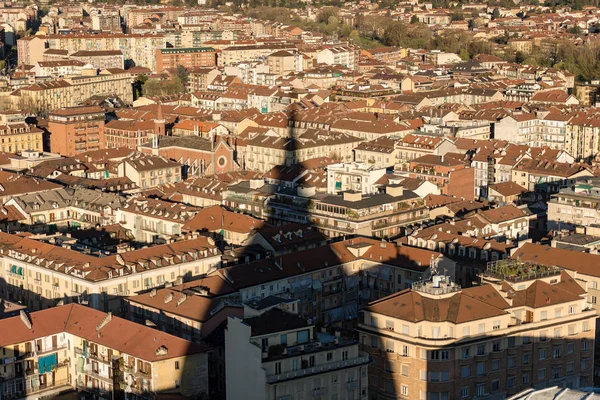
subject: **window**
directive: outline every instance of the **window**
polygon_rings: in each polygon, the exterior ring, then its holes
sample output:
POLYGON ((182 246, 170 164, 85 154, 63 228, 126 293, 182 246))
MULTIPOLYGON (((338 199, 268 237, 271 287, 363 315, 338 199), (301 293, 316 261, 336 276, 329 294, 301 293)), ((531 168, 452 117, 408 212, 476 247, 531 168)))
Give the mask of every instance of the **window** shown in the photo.
POLYGON ((523 365, 528 365, 530 362, 530 353, 527 353, 523 354, 523 365))
POLYGON ((508 348, 512 348, 515 347, 516 343, 515 337, 513 336, 511 336, 507 338, 507 346, 508 348))
POLYGON ((447 350, 432 350, 434 351, 429 351, 429 359, 432 360, 448 360, 449 358, 449 351, 447 350))
POLYGON ((402 384, 401 387, 401 394, 404 396, 408 396, 409 394, 409 389, 407 385, 402 384))
POLYGON ((280 337, 280 343, 283 345, 287 345, 287 334, 282 334, 280 337))
POLYGON ((329 361, 331 361, 333 358, 333 353, 331 352, 327 352, 326 356, 326 360, 329 361))
POLYGON ((469 336, 470 334, 470 328, 469 326, 465 326, 464 328, 463 326, 463 336, 469 336))
POLYGON ((497 352, 501 350, 501 348, 500 341, 496 341, 494 342, 493 343, 493 349, 491 349, 495 352, 497 352))
POLYGON ((507 378, 507 388, 510 389, 514 388, 515 384, 515 377, 513 376, 507 378))
POLYGON ((528 383, 529 385, 529 372, 523 372, 522 377, 522 383, 527 385, 528 383))
POLYGON ((493 360, 492 361, 492 371, 498 371, 500 368, 500 361, 499 359, 495 359, 493 360))
POLYGON ((500 320, 495 320, 493 324, 493 330, 497 330, 500 329, 501 323, 500 325, 500 320))
POLYGON ((470 376, 470 366, 462 366, 461 369, 461 378, 466 378, 470 376))
POLYGON ((386 329, 389 330, 394 331, 394 321, 388 320, 386 320, 386 329))
POLYGON ((592 304, 596 304, 597 303, 597 299, 596 296, 591 296, 591 302, 592 304))
POLYGON ((538 380, 544 380, 546 377, 546 369, 544 368, 542 368, 538 370, 538 380))
POLYGON ((508 357, 507 362, 507 367, 510 368, 514 368, 516 365, 516 360, 514 356, 510 356, 512 357, 508 357))
POLYGON ((480 334, 484 334, 485 332, 485 325, 484 323, 480 323, 479 325, 478 323, 478 333, 480 334))
POLYGON ((405 364, 404 363, 401 367, 401 374, 404 376, 409 376, 409 366, 405 364))
POLYGON ((547 333, 545 331, 540 333, 540 341, 543 342, 547 340, 547 333))
POLYGON ((553 350, 553 358, 557 359, 561 357, 561 347, 554 347, 553 350))
POLYGON ((179 361, 175 361, 175 370, 179 370, 180 366, 179 361))
POLYGON ((483 362, 479 362, 481 363, 477 363, 477 376, 485 376, 485 363, 483 362))
POLYGON ((281 362, 276 362, 275 365, 275 373, 276 375, 280 375, 281 373, 281 362))
POLYGON ((491 382, 491 391, 494 392, 499 390, 500 384, 499 379, 496 379, 491 382))
POLYGON ((574 343, 568 343, 567 346, 567 354, 571 354, 574 353, 574 343))
POLYGON ((409 349, 408 345, 403 345, 402 348, 402 356, 407 357, 409 356, 409 349))
POLYGON ((587 321, 582 323, 582 331, 586 332, 589 331, 589 321, 588 323, 587 321))
POLYGON ((547 320, 547 311, 541 311, 540 320, 547 320))
POLYGON ((469 396, 469 387, 467 386, 465 386, 461 388, 461 398, 468 398, 469 396))
POLYGON ((409 330, 409 326, 407 325, 402 325, 402 334, 409 335, 410 331, 409 330))
POLYGON ((554 331, 554 338, 559 338, 563 335, 562 334, 561 328, 555 328, 554 331))
POLYGON ((562 315, 562 309, 560 308, 556 308, 555 311, 555 318, 560 318, 562 315))
POLYGON ((374 348, 378 348, 378 337, 374 336, 372 336, 371 339, 371 347, 374 348))
POLYGON ((556 379, 560 378, 561 372, 561 368, 560 366, 556 366, 552 368, 552 379, 556 379))
POLYGON ((574 367, 574 363, 572 362, 570 362, 566 364, 566 372, 569 373, 573 373, 574 367))
POLYGON ((476 388, 476 393, 478 397, 482 397, 485 396, 485 384, 478 384, 476 388))
POLYGON ((484 355, 485 353, 485 344, 481 344, 477 345, 477 355, 484 355))
POLYGON ((470 348, 467 347, 462 349, 462 359, 468 359, 470 356, 470 348))
POLYGON ((573 324, 574 325, 569 325, 568 328, 568 335, 574 335, 576 333, 575 330, 575 325, 573 324))
POLYGON ((262 348, 264 349, 268 348, 269 344, 268 338, 262 338, 261 341, 262 348))
POLYGON ((545 349, 540 349, 539 352, 539 360, 545 360, 546 358, 546 353, 545 349))
POLYGON ((581 362, 581 370, 583 371, 588 369, 589 360, 587 359, 582 359, 581 362))
POLYGON ((386 343, 386 352, 389 352, 393 353, 394 351, 394 342, 391 340, 386 340, 385 345, 386 343))
POLYGON ((582 340, 582 346, 581 350, 584 351, 588 351, 589 349, 589 344, 588 340, 582 340))
POLYGON ((377 317, 375 317, 371 316, 371 326, 376 327, 377 327, 377 317))

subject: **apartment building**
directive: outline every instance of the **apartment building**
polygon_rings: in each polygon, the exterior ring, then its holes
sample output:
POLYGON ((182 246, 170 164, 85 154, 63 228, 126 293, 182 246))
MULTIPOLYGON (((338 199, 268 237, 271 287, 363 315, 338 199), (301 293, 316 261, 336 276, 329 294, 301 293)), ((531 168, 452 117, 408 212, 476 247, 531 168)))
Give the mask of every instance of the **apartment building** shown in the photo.
POLYGON ((153 71, 156 71, 156 56, 155 49, 165 48, 166 44, 165 37, 161 34, 130 34, 116 33, 86 34, 72 33, 74 34, 50 35, 43 37, 47 48, 56 49, 68 50, 69 53, 75 53, 81 51, 103 51, 108 50, 113 51, 118 50, 122 51, 125 60, 133 63, 137 66, 149 68, 153 71))
POLYGON ((122 298, 138 292, 156 287, 175 280, 179 277, 191 278, 205 274, 217 268, 220 264, 221 257, 213 241, 203 237, 188 237, 176 242, 100 258, 70 249, 7 233, 0 233, 0 242, 5 249, 0 261, 0 290, 10 301, 19 301, 27 305, 30 310, 37 310, 54 306, 63 302, 75 302, 86 304, 95 309, 116 312, 123 310, 122 298))
POLYGON ((277 165, 284 165, 288 166, 299 163, 309 159, 321 157, 331 157, 343 161, 353 161, 352 149, 363 140, 341 132, 330 132, 314 129, 309 129, 296 138, 282 137, 270 129, 264 134, 255 134, 249 139, 246 147, 245 164, 247 169, 263 172, 267 172, 277 165))
POLYGON ((237 383, 227 385, 227 398, 237 399, 242 398, 261 400, 322 398, 367 399, 367 366, 370 362, 370 358, 359 350, 358 341, 315 331, 315 326, 299 316, 275 307, 259 315, 247 318, 229 317, 225 333, 226 373, 228 381, 237 383))
POLYGON ((578 163, 572 164, 550 161, 530 159, 524 159, 512 168, 512 181, 523 187, 527 188, 530 191, 534 191, 548 195, 552 193, 557 193, 562 186, 574 184, 578 180, 587 177, 594 176, 587 165, 578 163))
POLYGON ((317 55, 316 59, 319 64, 336 65, 342 66, 351 69, 355 69, 358 58, 356 55, 356 49, 350 46, 334 46, 336 47, 326 48, 320 51, 317 55))
POLYGON ((489 264, 480 286, 464 289, 443 275, 433 274, 432 279, 413 284, 411 289, 405 290, 369 304, 358 323, 362 348, 374 358, 374 363, 369 366, 369 393, 372 398, 443 399, 477 398, 502 399, 526 389, 548 387, 557 385, 575 388, 590 386, 593 380, 595 329, 595 312, 586 303, 584 289, 565 272, 553 267, 548 267, 511 260, 500 260, 489 264))
POLYGON ((28 224, 28 230, 34 233, 47 232, 53 232, 58 229, 81 228, 89 228, 99 224, 104 225, 116 223, 116 211, 125 201, 124 197, 113 193, 106 193, 81 187, 70 189, 61 187, 53 190, 47 190, 35 193, 26 193, 14 196, 4 204, 15 207, 25 218, 24 222, 28 224))
POLYGON ((0 124, 0 139, 1 141, 0 148, 2 152, 17 153, 28 150, 43 151, 43 131, 33 125, 28 124, 24 122, 10 122, 6 124, 0 124))
POLYGON ((401 139, 401 141, 397 141, 395 146, 398 153, 398 162, 409 162, 424 155, 433 155, 442 156, 449 152, 457 152, 457 148, 455 144, 447 138, 412 134, 408 134, 401 139))
POLYGON ((50 134, 50 151, 66 157, 72 157, 84 152, 88 151, 104 149, 106 147, 105 128, 105 114, 103 109, 98 106, 78 107, 61 108, 50 112, 48 116, 48 130, 50 134))
POLYGON ((367 163, 382 169, 396 164, 399 152, 395 147, 396 140, 385 137, 381 137, 371 141, 362 143, 354 148, 354 162, 367 163))
POLYGON ((363 195, 376 193, 379 189, 378 180, 386 174, 386 168, 376 167, 370 164, 354 163, 340 163, 338 164, 331 164, 327 166, 327 192, 331 194, 339 194, 340 192, 353 191, 360 193, 363 195))
POLYGON ((266 60, 269 55, 278 51, 297 51, 297 48, 295 44, 281 43, 271 43, 267 44, 262 44, 239 46, 232 46, 223 48, 218 59, 218 64, 220 67, 224 66, 235 65, 239 63, 266 60))
POLYGON ((120 396, 126 399, 153 399, 156 393, 168 393, 189 396, 199 396, 208 394, 208 348, 142 325, 76 304, 70 304, 28 314, 23 311, 17 316, 0 320, 2 358, 4 367, 0 371, 2 398, 7 399, 52 396, 68 389, 75 389, 100 397, 120 396))
POLYGON ((309 245, 308 249, 250 261, 249 263, 230 266, 217 270, 213 275, 220 275, 239 292, 244 304, 254 300, 259 301, 270 296, 275 296, 290 300, 298 300, 297 311, 302 317, 311 319, 326 326, 346 326, 347 321, 357 318, 358 312, 367 302, 378 299, 410 286, 415 282, 426 278, 430 273, 430 266, 436 261, 451 277, 455 275, 456 263, 437 252, 425 249, 420 249, 363 237, 321 245, 317 244, 309 245))
POLYGON ((215 49, 208 47, 199 47, 195 48, 164 48, 156 49, 156 71, 161 71, 168 69, 176 68, 180 65, 188 69, 192 69, 204 67, 212 67, 216 66, 217 58, 215 49))
POLYGON ((133 94, 130 73, 121 73, 103 74, 92 76, 79 76, 36 83, 22 88, 11 94, 11 100, 20 107, 34 111, 45 112, 61 108, 78 106, 93 97, 104 95, 108 97, 117 97, 127 104, 131 104, 133 100, 133 94))
POLYGON ((114 50, 82 50, 69 54, 68 58, 92 65, 96 68, 102 70, 115 68, 124 69, 124 57, 123 52, 119 49, 114 50))
POLYGON ((566 127, 565 140, 565 151, 574 156, 584 158, 593 157, 600 152, 600 119, 597 115, 580 115, 576 116, 570 120, 566 127))
POLYGON ((160 238, 167 240, 181 234, 183 225, 192 218, 197 213, 199 209, 195 207, 182 204, 167 202, 161 200, 139 197, 123 203, 116 212, 115 219, 125 228, 131 230, 136 240, 143 243, 151 243, 160 238))
POLYGON ((135 153, 134 155, 122 161, 117 168, 117 174, 121 177, 127 177, 140 188, 145 189, 152 188, 163 184, 176 183, 181 181, 182 165, 174 161, 165 158, 161 156, 149 155, 141 153, 135 153))
POLYGON ((580 181, 569 187, 560 189, 558 193, 552 196, 548 203, 548 213, 547 227, 554 230, 573 229, 579 226, 587 227, 596 224, 600 221, 600 190, 598 179, 589 179, 580 181))

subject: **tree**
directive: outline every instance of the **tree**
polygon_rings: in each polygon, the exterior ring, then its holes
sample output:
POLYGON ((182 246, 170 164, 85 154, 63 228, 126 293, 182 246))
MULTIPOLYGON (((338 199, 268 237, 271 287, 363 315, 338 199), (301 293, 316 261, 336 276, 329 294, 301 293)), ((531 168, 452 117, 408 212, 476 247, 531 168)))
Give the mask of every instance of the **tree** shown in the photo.
POLYGON ((501 14, 500 16, 500 10, 497 8, 495 8, 492 13, 492 20, 494 20, 498 18, 500 18, 501 14))
POLYGON ((525 54, 523 52, 519 51, 518 50, 515 54, 515 62, 518 63, 523 63, 523 62, 526 58, 525 54))
POLYGON ((189 80, 189 75, 185 67, 181 65, 178 65, 176 71, 176 77, 180 80, 183 85, 187 84, 189 80))
POLYGON ((337 18, 339 14, 339 10, 335 7, 324 7, 317 15, 316 19, 318 23, 323 23, 327 24, 331 16, 337 18))
POLYGON ((418 16, 414 15, 411 17, 410 24, 415 24, 419 22, 418 16))

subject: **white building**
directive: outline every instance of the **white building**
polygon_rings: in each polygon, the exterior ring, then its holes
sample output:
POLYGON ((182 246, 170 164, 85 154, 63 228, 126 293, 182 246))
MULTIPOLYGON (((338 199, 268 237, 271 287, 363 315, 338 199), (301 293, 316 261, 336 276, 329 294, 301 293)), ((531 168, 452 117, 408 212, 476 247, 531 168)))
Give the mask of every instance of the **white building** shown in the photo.
POLYGON ((340 65, 354 70, 356 60, 355 59, 355 52, 352 48, 344 46, 338 46, 336 47, 328 48, 323 50, 317 54, 317 61, 319 64, 336 65, 340 65))
POLYGON ((232 400, 331 399, 346 399, 350 400, 367 399, 367 366, 370 362, 369 356, 359 351, 358 341, 315 332, 315 328, 304 319, 275 307, 258 316, 244 319, 229 317, 225 335, 225 345, 227 388, 227 398, 232 400))
POLYGON ((386 173, 386 169, 363 163, 340 163, 327 166, 327 191, 331 194, 336 194, 344 191, 351 190, 367 194, 376 193, 378 189, 375 183, 386 173))

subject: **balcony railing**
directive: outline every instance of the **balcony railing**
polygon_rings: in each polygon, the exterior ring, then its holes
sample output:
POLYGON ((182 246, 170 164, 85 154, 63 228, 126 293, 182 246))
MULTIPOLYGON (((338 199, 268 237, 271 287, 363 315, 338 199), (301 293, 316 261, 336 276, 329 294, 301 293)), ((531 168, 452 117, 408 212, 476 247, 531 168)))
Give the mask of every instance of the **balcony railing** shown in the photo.
POLYGON ((282 381, 329 372, 346 368, 363 365, 370 363, 370 359, 369 356, 362 356, 350 360, 340 361, 329 363, 307 368, 275 375, 267 375, 267 383, 271 384, 282 381))

